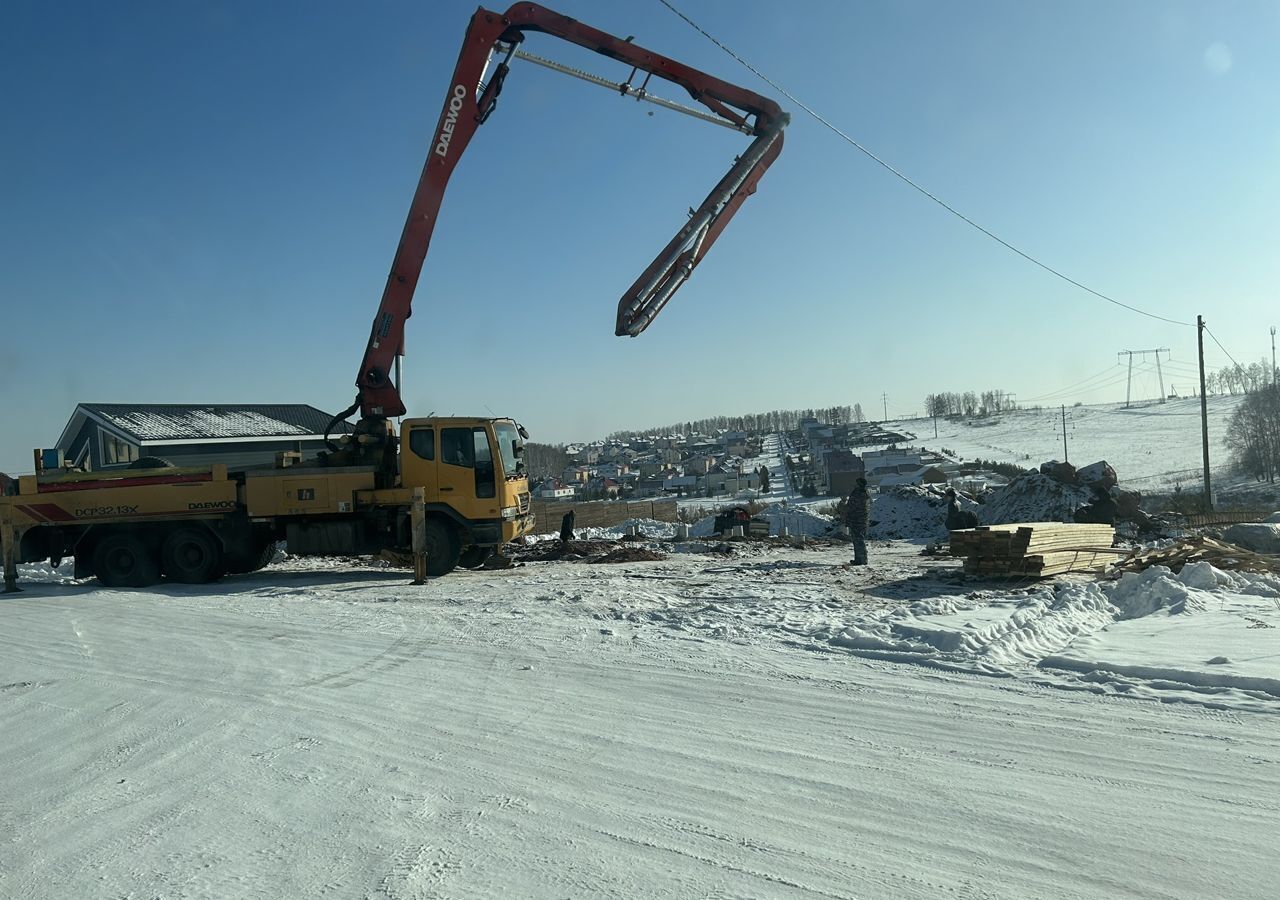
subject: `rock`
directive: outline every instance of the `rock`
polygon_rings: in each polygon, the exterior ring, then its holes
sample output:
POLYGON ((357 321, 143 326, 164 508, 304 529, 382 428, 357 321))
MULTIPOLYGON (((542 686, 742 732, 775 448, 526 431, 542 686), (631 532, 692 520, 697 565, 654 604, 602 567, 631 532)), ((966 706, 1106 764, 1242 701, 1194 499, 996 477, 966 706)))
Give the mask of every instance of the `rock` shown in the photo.
POLYGON ((1105 461, 1099 461, 1076 470, 1076 474, 1080 483, 1086 485, 1103 489, 1108 489, 1118 484, 1118 478, 1115 469, 1105 461))
POLYGON ((1280 524, 1264 523, 1244 523, 1230 526, 1224 533, 1224 538, 1228 541, 1237 545, 1256 552, 1271 554, 1280 554, 1280 524))
POLYGON ((1143 512, 1140 510, 1141 492, 1115 487, 1110 492, 1115 502, 1118 516, 1127 519, 1139 518, 1143 512))
POLYGON ((1068 462, 1061 462, 1054 460, 1041 464, 1040 472, 1062 483, 1074 485, 1079 483, 1076 468, 1068 462))

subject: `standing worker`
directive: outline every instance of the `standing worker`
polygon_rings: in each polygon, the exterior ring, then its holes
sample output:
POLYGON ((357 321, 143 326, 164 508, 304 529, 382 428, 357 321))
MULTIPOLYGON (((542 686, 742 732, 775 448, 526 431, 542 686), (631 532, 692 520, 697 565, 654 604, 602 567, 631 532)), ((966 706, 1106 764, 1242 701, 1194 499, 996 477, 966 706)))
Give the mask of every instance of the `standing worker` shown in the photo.
POLYGON ((575 513, 571 508, 563 517, 559 536, 561 543, 566 545, 574 540, 574 531, 575 513))
POLYGON ((948 504, 945 524, 948 531, 967 529, 978 527, 977 515, 970 511, 963 510, 960 505, 957 493, 954 489, 949 487, 946 492, 948 504))
POLYGON ((855 486, 847 498, 845 510, 845 523, 849 529, 854 548, 853 565, 861 566, 868 564, 866 541, 869 519, 870 502, 865 477, 858 477, 855 486))

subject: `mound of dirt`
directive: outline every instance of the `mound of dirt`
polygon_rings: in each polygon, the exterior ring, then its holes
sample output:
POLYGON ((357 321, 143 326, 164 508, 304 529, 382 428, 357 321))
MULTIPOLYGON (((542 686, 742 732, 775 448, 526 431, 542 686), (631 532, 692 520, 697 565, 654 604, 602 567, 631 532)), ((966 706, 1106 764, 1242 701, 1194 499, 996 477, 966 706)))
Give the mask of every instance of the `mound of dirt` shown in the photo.
MULTIPOLYGON (((897 485, 883 489, 873 497, 870 519, 869 537, 876 540, 895 539, 920 540, 945 540, 949 533, 946 527, 947 501, 944 488, 931 485, 897 485)), ((962 494, 958 494, 962 510, 973 511, 980 509, 979 505, 962 494)))
POLYGON ((994 494, 978 511, 981 524, 990 525, 1024 522, 1070 522, 1079 508, 1091 502, 1095 495, 1089 487, 1063 482, 1049 475, 1036 472, 1019 476, 994 494))
POLYGON ((666 559, 667 555, 658 551, 638 546, 624 546, 611 551, 602 556, 593 558, 588 561, 595 563, 619 563, 645 561, 658 561, 666 559))
POLYGON ((523 547, 516 545, 508 546, 508 552, 511 557, 521 562, 536 561, 554 561, 559 560, 584 561, 592 557, 605 554, 615 549, 618 545, 616 541, 598 540, 577 540, 564 544, 557 541, 543 541, 523 547))

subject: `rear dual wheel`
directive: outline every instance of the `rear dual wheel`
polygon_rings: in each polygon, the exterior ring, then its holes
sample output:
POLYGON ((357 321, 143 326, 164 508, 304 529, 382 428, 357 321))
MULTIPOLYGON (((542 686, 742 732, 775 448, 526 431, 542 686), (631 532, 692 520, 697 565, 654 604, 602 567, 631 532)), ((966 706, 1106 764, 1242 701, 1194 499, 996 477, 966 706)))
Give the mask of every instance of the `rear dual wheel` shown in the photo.
POLYGON ((108 587, 145 587, 155 584, 160 578, 159 563, 150 545, 137 535, 125 533, 109 535, 99 542, 93 554, 94 573, 102 584, 108 587))
POLYGON ((164 540, 161 550, 161 564, 165 576, 175 582, 193 584, 204 583, 215 579, 220 573, 222 561, 222 551, 219 543, 207 529, 195 527, 184 527, 171 532, 164 540))

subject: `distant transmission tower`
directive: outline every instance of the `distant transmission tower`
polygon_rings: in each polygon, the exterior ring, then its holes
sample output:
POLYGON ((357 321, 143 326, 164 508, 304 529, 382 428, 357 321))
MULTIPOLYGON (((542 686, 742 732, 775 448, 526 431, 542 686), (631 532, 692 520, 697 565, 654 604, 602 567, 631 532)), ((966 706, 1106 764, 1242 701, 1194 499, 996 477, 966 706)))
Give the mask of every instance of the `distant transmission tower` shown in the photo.
POLYGON ((1132 368, 1134 354, 1138 355, 1145 359, 1146 354, 1154 354, 1155 358, 1160 389, 1159 402, 1163 404, 1166 400, 1160 361, 1160 353, 1169 354, 1170 350, 1166 347, 1150 350, 1124 350, 1118 352, 1118 359, 1122 356, 1128 356, 1128 375, 1126 389, 1126 399, 1125 408, 1130 408, 1131 392, 1132 368))

